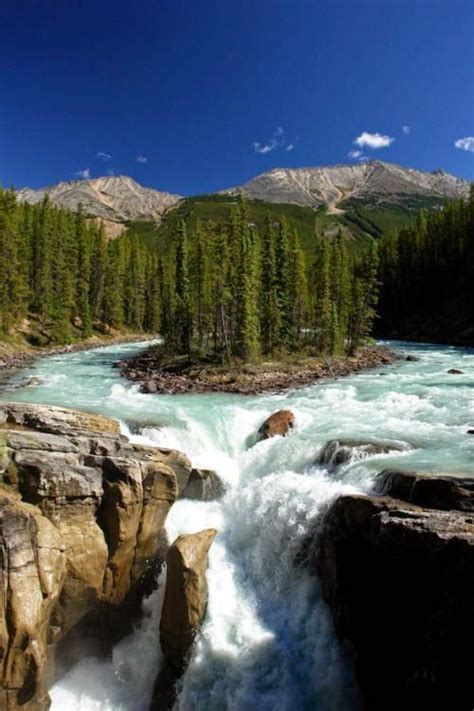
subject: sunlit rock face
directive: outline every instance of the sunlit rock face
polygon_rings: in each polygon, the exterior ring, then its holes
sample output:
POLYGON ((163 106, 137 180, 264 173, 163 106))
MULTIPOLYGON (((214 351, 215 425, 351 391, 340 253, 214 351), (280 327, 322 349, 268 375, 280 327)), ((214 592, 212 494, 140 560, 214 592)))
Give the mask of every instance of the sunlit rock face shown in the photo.
POLYGON ((2 594, 0 605, 0 660, 2 664, 0 707, 11 710, 30 704, 29 708, 48 708, 47 684, 56 645, 88 615, 96 610, 104 618, 114 609, 118 610, 126 598, 138 585, 149 567, 155 572, 165 555, 164 523, 169 509, 187 483, 193 468, 186 456, 173 450, 131 444, 119 431, 119 423, 106 417, 61 408, 10 403, 0 405, 0 564, 2 594))

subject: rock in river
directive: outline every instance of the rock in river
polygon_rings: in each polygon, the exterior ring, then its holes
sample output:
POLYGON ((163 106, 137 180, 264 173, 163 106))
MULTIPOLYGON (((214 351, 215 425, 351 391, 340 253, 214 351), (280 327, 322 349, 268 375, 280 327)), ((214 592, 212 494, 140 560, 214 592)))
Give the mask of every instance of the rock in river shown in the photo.
POLYGON ((339 440, 335 439, 327 442, 321 450, 317 458, 316 463, 324 465, 330 470, 334 470, 341 465, 350 461, 380 454, 387 454, 392 451, 404 451, 405 447, 397 443, 385 442, 376 442, 353 440, 339 440))
POLYGON ((289 410, 279 410, 268 417, 260 427, 257 436, 257 441, 261 441, 279 435, 287 435, 294 425, 294 414, 289 410))
POLYGON ((167 576, 160 628, 160 639, 164 657, 164 663, 156 681, 151 709, 155 710, 173 708, 176 682, 184 672, 194 639, 205 617, 208 599, 208 591, 206 575, 209 549, 217 533, 216 529, 207 529, 197 533, 180 535, 169 549, 167 557, 167 576))

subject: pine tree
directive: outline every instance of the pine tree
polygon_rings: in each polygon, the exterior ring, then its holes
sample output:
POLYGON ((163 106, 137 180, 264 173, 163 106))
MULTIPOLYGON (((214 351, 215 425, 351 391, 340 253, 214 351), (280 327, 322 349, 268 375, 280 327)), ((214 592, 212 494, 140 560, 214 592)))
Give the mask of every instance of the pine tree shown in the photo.
POLYGON ((316 255, 313 270, 314 306, 314 343, 318 352, 327 353, 330 351, 331 339, 331 326, 332 312, 329 245, 326 239, 319 239, 317 244, 316 255))
POLYGON ((290 237, 289 246, 289 279, 288 292, 291 311, 291 331, 290 342, 292 349, 299 350, 301 343, 302 328, 305 324, 308 305, 308 288, 304 255, 300 243, 297 231, 295 229, 290 237))
POLYGON ((77 313, 80 320, 83 338, 88 338, 92 333, 92 320, 90 300, 91 260, 91 245, 86 223, 81 210, 80 210, 76 217, 75 234, 75 241, 77 252, 77 266, 76 295, 77 313))
POLYGON ((289 290, 289 248, 288 225, 285 219, 282 219, 276 238, 276 267, 277 293, 280 323, 280 342, 284 347, 288 346, 291 340, 292 323, 291 322, 291 304, 289 290))
POLYGON ((259 348, 259 338, 258 305, 256 297, 257 289, 257 262, 256 235, 250 231, 245 208, 240 211, 238 270, 239 276, 236 292, 236 324, 234 350, 235 354, 246 360, 251 360, 257 355, 259 348))
POLYGON ((278 299, 275 247, 275 231, 269 214, 267 214, 262 243, 261 268, 261 286, 260 309, 261 333, 262 349, 264 353, 272 353, 279 344, 279 339, 281 327, 281 316, 278 299))
POLYGON ((184 353, 190 352, 191 348, 192 326, 192 318, 190 292, 190 285, 188 271, 188 251, 186 225, 182 220, 179 225, 176 237, 176 263, 175 286, 175 317, 177 337, 176 341, 179 352, 184 353))

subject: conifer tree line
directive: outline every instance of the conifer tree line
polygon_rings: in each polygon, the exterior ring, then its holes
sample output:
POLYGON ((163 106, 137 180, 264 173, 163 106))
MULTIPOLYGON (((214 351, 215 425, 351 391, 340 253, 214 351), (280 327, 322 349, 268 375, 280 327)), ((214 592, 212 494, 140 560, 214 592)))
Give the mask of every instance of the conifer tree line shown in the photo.
POLYGON ((297 232, 284 221, 273 223, 269 216, 264 227, 260 232, 249 220, 247 205, 242 201, 231 210, 227 224, 198 223, 190 235, 184 221, 178 225, 174 241, 176 247, 163 259, 161 331, 168 351, 174 353, 220 354, 230 359, 234 357, 252 361, 255 357, 307 349, 314 353, 353 353, 370 332, 375 314, 378 284, 378 257, 375 242, 358 259, 349 251, 341 233, 331 240, 315 234, 313 251, 308 255, 303 252, 297 232))
POLYGON ((469 199, 454 201, 437 213, 420 213, 416 223, 384 238, 380 245, 380 280, 382 284, 379 304, 381 319, 378 331, 385 335, 399 334, 407 337, 456 338, 459 327, 471 328, 471 340, 474 345, 474 186, 472 184, 469 199))
POLYGON ((198 224, 189 235, 185 222, 180 222, 166 250, 160 254, 155 246, 130 235, 108 240, 101 225, 87 220, 82 213, 70 213, 53 206, 47 198, 37 205, 17 204, 14 191, 0 191, 0 257, 4 268, 0 285, 0 334, 9 334, 23 319, 32 317, 40 324, 40 332, 53 343, 68 343, 74 338, 90 336, 94 328, 119 327, 162 334, 167 352, 179 354, 193 352, 246 359, 303 349, 326 354, 353 352, 370 332, 375 314, 378 284, 376 243, 356 259, 340 234, 331 239, 315 235, 312 253, 304 254, 296 231, 283 220, 276 223, 269 218, 260 233, 250 221, 244 200, 232 208, 227 222, 198 224))
POLYGON ((46 197, 42 203, 34 205, 17 204, 14 191, 0 190, 0 259, 2 266, 0 285, 0 335, 7 335, 26 318, 33 317, 39 324, 39 338, 41 342, 68 343, 75 337, 86 338, 92 334, 93 326, 108 327, 128 327, 134 330, 158 331, 160 318, 158 258, 134 239, 124 238, 107 240, 102 226, 87 221, 81 213, 71 213, 54 207, 46 197))

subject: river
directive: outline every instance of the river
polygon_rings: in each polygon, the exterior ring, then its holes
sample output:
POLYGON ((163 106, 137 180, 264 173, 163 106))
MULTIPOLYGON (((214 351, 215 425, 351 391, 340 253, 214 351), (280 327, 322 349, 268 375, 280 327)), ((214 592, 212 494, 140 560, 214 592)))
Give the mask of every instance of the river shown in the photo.
MULTIPOLYGON (((295 564, 295 556, 312 522, 340 493, 368 491, 376 474, 390 465, 442 473, 474 473, 474 437, 465 433, 474 423, 474 350, 438 346, 391 343, 392 347, 418 356, 418 362, 397 361, 390 365, 337 380, 329 380, 298 390, 258 396, 219 394, 161 396, 140 394, 137 386, 123 380, 113 362, 139 350, 136 343, 44 358, 17 374, 9 387, 0 394, 1 399, 67 406, 103 413, 121 419, 124 431, 136 440, 184 450, 195 465, 216 470, 229 487, 226 496, 218 502, 179 501, 172 507, 167 523, 168 538, 212 526, 219 532, 209 554, 209 603, 207 617, 182 684, 177 706, 180 711, 332 711, 357 709, 359 705, 351 668, 335 636, 329 612, 320 597, 317 580, 295 564), (388 440, 404 447, 404 451, 352 461, 333 474, 314 462, 324 442, 333 438, 388 440), (281 408, 291 408, 297 420, 292 435, 254 444, 255 431, 268 415, 281 408), (447 374, 450 367, 464 371, 459 375, 447 374)), ((52 711, 146 711, 160 658, 158 630, 162 588, 145 601, 142 621, 136 631, 117 645, 110 661, 84 659, 52 689, 52 711)))

